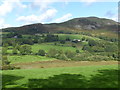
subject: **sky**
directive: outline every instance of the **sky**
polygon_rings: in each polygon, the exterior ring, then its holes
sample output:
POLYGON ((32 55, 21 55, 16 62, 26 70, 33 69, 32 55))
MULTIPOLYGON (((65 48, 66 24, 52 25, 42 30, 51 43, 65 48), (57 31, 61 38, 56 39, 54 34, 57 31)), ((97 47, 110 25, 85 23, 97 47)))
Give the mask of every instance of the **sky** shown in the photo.
POLYGON ((37 23, 44 23, 42 24, 49 23, 58 23, 66 21, 74 18, 87 17, 93 16, 102 18, 106 18, 111 19, 117 21, 118 21, 118 2, 119 0, 82 0, 0 0, 0 29, 3 28, 12 27, 16 27, 30 24, 37 23))

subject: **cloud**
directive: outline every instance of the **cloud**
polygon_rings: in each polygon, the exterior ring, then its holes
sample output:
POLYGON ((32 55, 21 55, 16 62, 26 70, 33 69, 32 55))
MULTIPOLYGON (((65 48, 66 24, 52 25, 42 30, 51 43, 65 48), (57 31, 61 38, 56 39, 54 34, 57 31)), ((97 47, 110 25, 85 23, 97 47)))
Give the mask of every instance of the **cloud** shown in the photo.
POLYGON ((98 0, 80 0, 81 2, 85 2, 85 5, 89 6, 90 5, 95 2, 100 1, 98 0))
POLYGON ((58 22, 63 22, 69 20, 72 15, 73 14, 69 13, 53 21, 53 22, 60 23, 58 22))
POLYGON ((115 21, 118 21, 118 14, 114 13, 110 10, 106 12, 104 16, 107 18, 111 19, 115 21))
POLYGON ((0 18, 0 29, 10 27, 12 26, 9 24, 5 24, 5 20, 2 18, 0 18))
POLYGON ((118 22, 118 15, 117 14, 115 15, 114 16, 109 19, 111 19, 118 22))
POLYGON ((50 5, 54 3, 54 0, 53 1, 49 0, 34 0, 31 5, 32 8, 40 8, 38 9, 42 12, 45 10, 50 8, 50 5))
POLYGON ((0 16, 3 16, 11 12, 14 8, 18 7, 22 8, 26 8, 27 6, 22 4, 20 1, 21 0, 4 0, 0 6, 0 16))
POLYGON ((110 17, 116 16, 114 15, 116 14, 111 11, 107 11, 105 15, 105 16, 110 17))
POLYGON ((57 11, 56 9, 49 9, 42 14, 38 16, 34 15, 26 16, 21 16, 16 19, 18 21, 24 22, 28 24, 31 23, 41 23, 42 22, 43 23, 49 21, 56 15, 57 11))

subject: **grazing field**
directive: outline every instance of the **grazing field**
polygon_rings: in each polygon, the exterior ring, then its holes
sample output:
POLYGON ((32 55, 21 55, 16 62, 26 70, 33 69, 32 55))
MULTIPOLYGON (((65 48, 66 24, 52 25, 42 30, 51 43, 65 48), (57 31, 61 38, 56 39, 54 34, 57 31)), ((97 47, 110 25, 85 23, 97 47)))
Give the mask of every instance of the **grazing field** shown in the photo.
POLYGON ((99 40, 101 39, 97 38, 85 35, 75 34, 70 35, 72 34, 58 34, 60 39, 63 40, 67 39, 65 38, 76 39, 81 39, 84 38, 82 37, 91 39, 95 40, 99 40))
POLYGON ((33 62, 40 61, 44 61, 49 60, 47 61, 52 60, 56 60, 54 58, 50 58, 45 56, 41 56, 29 55, 19 56, 21 55, 15 55, 11 56, 8 56, 8 60, 12 63, 10 64, 21 63, 33 62))
POLYGON ((60 46, 47 44, 45 43, 41 44, 38 44, 32 45, 32 50, 35 54, 36 51, 37 53, 39 49, 42 49, 46 51, 47 52, 52 48, 65 51, 68 50, 75 51, 76 49, 77 48, 70 47, 60 46))
POLYGON ((12 70, 8 70, 2 71, 3 77, 3 88, 117 88, 118 86, 118 66, 116 65, 89 65, 91 66, 87 66, 71 67, 67 67, 49 68, 31 69, 12 70))

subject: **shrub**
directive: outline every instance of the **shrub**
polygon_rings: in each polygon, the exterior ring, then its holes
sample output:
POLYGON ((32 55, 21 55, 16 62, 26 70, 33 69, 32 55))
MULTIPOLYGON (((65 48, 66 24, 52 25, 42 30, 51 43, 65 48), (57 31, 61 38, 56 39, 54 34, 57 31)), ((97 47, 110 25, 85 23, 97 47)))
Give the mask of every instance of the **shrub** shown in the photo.
POLYGON ((65 54, 60 54, 57 58, 57 59, 64 60, 69 60, 65 54))
POLYGON ((80 53, 80 51, 78 50, 76 50, 76 53, 80 53))
POLYGON ((95 46, 96 44, 95 40, 89 40, 88 45, 91 46, 95 46))
POLYGON ((104 61, 105 59, 105 61, 109 60, 113 60, 114 58, 106 56, 97 55, 93 55, 89 57, 87 57, 87 60, 92 61, 104 61))
POLYGON ((118 46, 114 45, 106 45, 105 47, 105 51, 108 52, 113 52, 118 51, 118 46))
POLYGON ((3 65, 2 68, 2 70, 11 70, 16 69, 20 69, 20 67, 16 67, 11 65, 3 65))
POLYGON ((22 45, 20 48, 20 53, 23 55, 27 55, 31 54, 32 50, 31 52, 32 49, 30 45, 24 44, 26 45, 22 45))
POLYGON ((65 44, 65 40, 61 40, 60 42, 61 44, 65 44))
POLYGON ((2 47, 2 53, 3 55, 7 54, 7 52, 8 48, 6 47, 2 47))
POLYGON ((17 54, 18 53, 16 48, 14 48, 12 52, 13 54, 17 54))
POLYGON ((83 53, 75 55, 72 59, 73 60, 82 61, 86 61, 88 56, 91 56, 91 54, 87 52, 85 53, 83 53))
POLYGON ((55 58, 58 53, 58 50, 57 50, 53 48, 52 48, 48 51, 47 56, 50 57, 55 58))
POLYGON ((2 65, 9 65, 10 64, 10 60, 9 62, 8 59, 6 55, 3 55, 2 58, 2 65))
POLYGON ((74 57, 76 53, 68 50, 68 51, 65 52, 65 54, 69 59, 70 57, 70 59, 74 57))
POLYGON ((97 46, 93 46, 92 49, 94 52, 104 52, 104 48, 102 47, 97 46))
POLYGON ((72 42, 72 47, 76 48, 75 47, 77 46, 73 43, 72 42))
POLYGON ((92 52, 93 51, 89 45, 84 45, 82 49, 82 50, 92 52))
POLYGON ((45 56, 46 52, 45 54, 45 51, 40 49, 37 54, 41 56, 45 56))

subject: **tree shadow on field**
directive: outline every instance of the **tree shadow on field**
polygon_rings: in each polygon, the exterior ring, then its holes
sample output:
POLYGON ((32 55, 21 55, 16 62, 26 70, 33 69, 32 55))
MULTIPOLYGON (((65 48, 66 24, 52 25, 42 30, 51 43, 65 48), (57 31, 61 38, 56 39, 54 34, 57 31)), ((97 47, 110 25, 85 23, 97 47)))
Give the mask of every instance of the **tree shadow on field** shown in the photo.
POLYGON ((79 74, 67 74, 55 75, 52 77, 47 78, 49 79, 29 79, 28 82, 28 88, 118 88, 118 70, 100 70, 97 72, 99 73, 93 76, 91 76, 90 80, 88 80, 83 76, 79 74))
POLYGON ((119 83, 119 79, 118 76, 120 75, 119 72, 118 74, 119 70, 113 70, 115 69, 111 70, 100 70, 98 71, 99 73, 91 77, 89 84, 89 88, 119 88, 118 81, 119 83))
POLYGON ((98 73, 90 77, 89 79, 82 75, 78 74, 65 74, 55 75, 46 79, 28 79, 28 82, 24 85, 18 85, 15 81, 25 78, 21 76, 16 76, 3 74, 3 78, 2 76, 3 82, 3 88, 8 88, 6 87, 11 86, 11 88, 21 88, 28 87, 29 89, 36 88, 118 88, 118 70, 114 69, 108 69, 110 70, 106 69, 108 70, 99 70, 98 73))
POLYGON ((84 76, 77 74, 63 74, 59 75, 56 75, 52 77, 50 77, 47 79, 29 79, 28 86, 30 88, 84 88, 88 85, 86 85, 87 81, 84 76))
POLYGON ((14 85, 14 88, 22 88, 22 87, 16 84, 16 81, 21 79, 25 77, 17 76, 9 75, 3 74, 2 77, 2 88, 6 88, 7 85, 14 85), (15 85, 16 85, 16 86, 15 87, 15 85))

